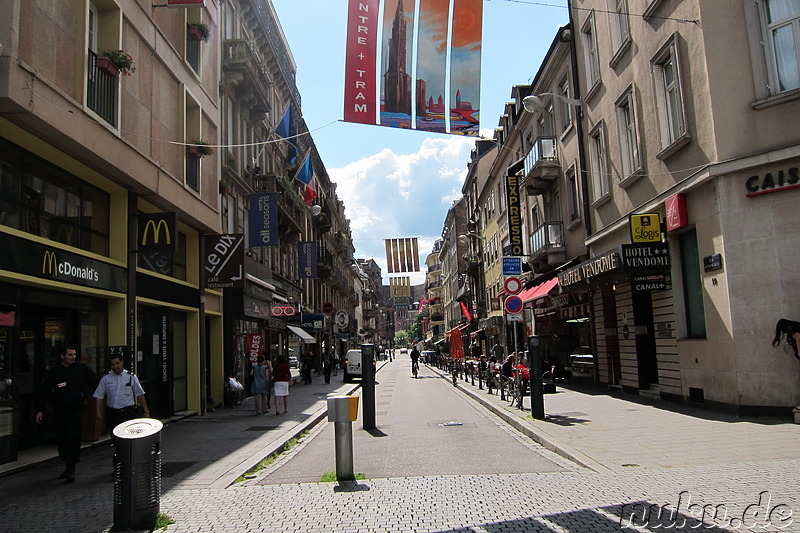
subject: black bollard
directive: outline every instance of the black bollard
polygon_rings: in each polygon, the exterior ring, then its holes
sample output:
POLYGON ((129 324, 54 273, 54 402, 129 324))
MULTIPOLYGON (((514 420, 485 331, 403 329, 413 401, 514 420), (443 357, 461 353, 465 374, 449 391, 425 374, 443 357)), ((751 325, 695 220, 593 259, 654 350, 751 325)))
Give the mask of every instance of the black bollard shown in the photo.
POLYGON ((363 420, 362 427, 366 430, 376 429, 375 415, 375 376, 374 353, 374 344, 361 344, 362 362, 362 408, 363 420))
POLYGON ((545 419, 544 404, 544 395, 542 377, 542 368, 540 338, 534 335, 528 337, 528 356, 530 363, 531 414, 534 419, 545 419))

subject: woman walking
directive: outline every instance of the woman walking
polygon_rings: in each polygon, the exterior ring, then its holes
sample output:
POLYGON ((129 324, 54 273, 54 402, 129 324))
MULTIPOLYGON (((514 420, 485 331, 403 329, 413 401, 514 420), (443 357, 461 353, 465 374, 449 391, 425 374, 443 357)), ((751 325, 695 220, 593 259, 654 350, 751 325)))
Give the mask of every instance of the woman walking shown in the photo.
POLYGON ((258 355, 257 362, 253 367, 252 371, 253 381, 252 390, 255 402, 255 410, 256 414, 268 413, 270 409, 269 394, 269 379, 270 377, 269 366, 265 364, 265 359, 263 355, 258 355))
POLYGON ((281 397, 283 401, 284 413, 288 412, 288 390, 292 378, 290 368, 284 356, 278 356, 275 360, 273 371, 275 405, 276 407, 276 415, 280 415, 280 409, 281 397))

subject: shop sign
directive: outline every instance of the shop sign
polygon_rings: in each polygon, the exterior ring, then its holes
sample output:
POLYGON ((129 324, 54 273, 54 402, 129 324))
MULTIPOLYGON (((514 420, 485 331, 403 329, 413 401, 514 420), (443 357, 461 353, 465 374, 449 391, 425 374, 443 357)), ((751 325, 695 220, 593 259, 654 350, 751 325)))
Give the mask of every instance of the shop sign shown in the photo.
POLYGON ((301 313, 301 322, 300 326, 305 329, 323 330, 324 325, 325 315, 322 313, 301 313))
POLYGON ((667 231, 673 231, 688 226, 688 215, 686 205, 685 195, 680 193, 672 196, 665 201, 666 219, 667 231))
POLYGON ((720 270, 722 269, 722 255, 718 253, 713 255, 704 257, 703 260, 704 272, 708 273, 709 272, 720 270))
POLYGON ((629 215, 629 223, 632 243, 657 243, 662 241, 660 225, 660 217, 658 213, 650 213, 646 214, 633 214, 629 215))
POLYGON ((662 291, 667 289, 666 275, 662 274, 657 275, 648 275, 632 276, 631 283, 632 281, 632 287, 634 292, 641 292, 662 291))
POLYGON ((559 286, 566 287, 580 283, 589 283, 596 277, 621 268, 621 263, 618 249, 614 249, 591 260, 585 262, 571 269, 558 274, 559 286))
POLYGON ((796 167, 792 167, 785 170, 781 169, 774 173, 770 172, 765 173, 763 176, 757 175, 752 176, 746 180, 745 185, 747 192, 746 197, 752 197, 770 193, 779 192, 800 187, 800 170, 796 167))
POLYGON ((670 260, 669 251, 667 243, 659 243, 649 244, 638 244, 622 245, 622 258, 625 269, 632 271, 644 269, 658 269, 669 270, 670 266, 670 260))
POLYGON ((522 216, 519 189, 519 177, 515 175, 508 175, 506 179, 507 202, 508 210, 507 214, 508 222, 510 245, 510 256, 522 256, 524 252, 523 247, 522 220, 522 216))
POLYGON ((205 288, 244 288, 244 234, 210 234, 205 236, 204 242, 206 255, 204 268, 205 282, 205 288))
POLYGON ((139 213, 138 217, 138 235, 139 241, 138 252, 143 253, 171 253, 177 248, 178 222, 177 213, 171 212, 169 213, 139 213))
POLYGON ((256 363, 258 357, 262 352, 263 339, 261 334, 255 333, 257 334, 247 334, 247 347, 249 355, 249 359, 251 363, 256 363))

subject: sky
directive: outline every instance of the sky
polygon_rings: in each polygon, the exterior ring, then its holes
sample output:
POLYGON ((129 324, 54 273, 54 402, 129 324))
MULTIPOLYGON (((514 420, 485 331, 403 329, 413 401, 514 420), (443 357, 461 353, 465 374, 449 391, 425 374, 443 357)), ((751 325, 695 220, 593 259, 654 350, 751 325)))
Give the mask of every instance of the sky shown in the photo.
MULTIPOLYGON (((345 215, 349 219, 357 258, 373 258, 384 271, 384 283, 388 284, 384 238, 418 237, 422 272, 409 274, 413 285, 423 283, 425 259, 440 236, 448 209, 462 196, 461 189, 475 138, 422 132, 342 122, 343 112, 345 45, 348 0, 272 0, 297 67, 297 84, 302 100, 302 114, 330 178, 337 186, 336 193, 345 205, 345 215)), ((484 0, 481 90, 480 106, 481 134, 490 138, 510 97, 512 86, 531 82, 559 27, 568 23, 567 0, 484 0)))

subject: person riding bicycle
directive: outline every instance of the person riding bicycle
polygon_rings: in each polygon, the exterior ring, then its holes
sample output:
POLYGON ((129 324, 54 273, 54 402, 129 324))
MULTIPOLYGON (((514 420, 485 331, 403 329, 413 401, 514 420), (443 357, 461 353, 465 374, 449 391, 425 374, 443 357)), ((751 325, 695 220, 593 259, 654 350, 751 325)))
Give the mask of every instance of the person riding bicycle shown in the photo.
POLYGON ((419 361, 420 353, 415 346, 411 351, 410 355, 412 363, 412 371, 416 377, 419 367, 419 361))

